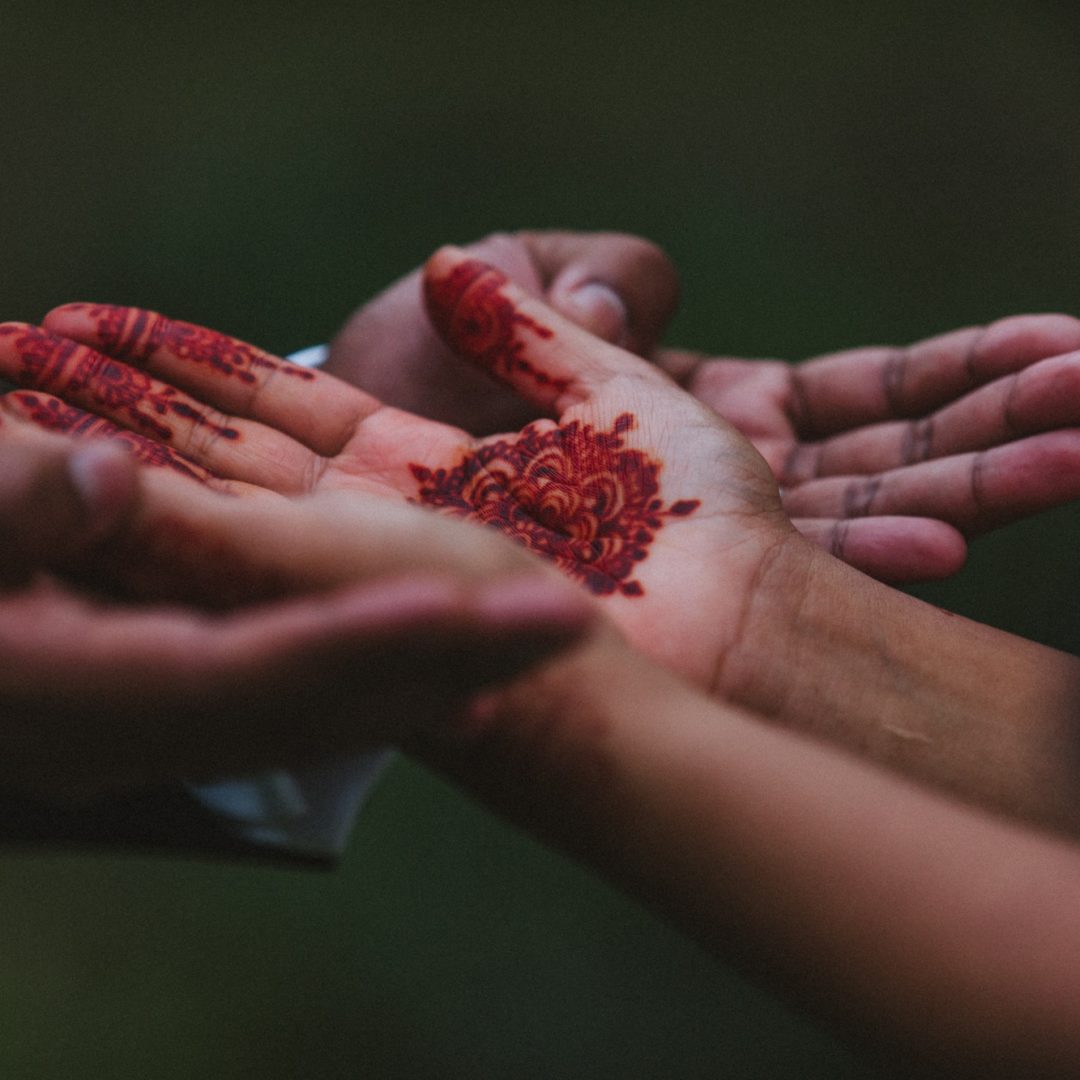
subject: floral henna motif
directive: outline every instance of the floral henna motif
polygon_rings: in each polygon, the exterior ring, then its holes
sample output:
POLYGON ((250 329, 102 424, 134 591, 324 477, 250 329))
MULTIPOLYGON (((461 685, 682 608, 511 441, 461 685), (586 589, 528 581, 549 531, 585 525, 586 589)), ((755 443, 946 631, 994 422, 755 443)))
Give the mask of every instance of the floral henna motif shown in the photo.
POLYGON ((518 328, 524 328, 545 339, 554 336, 551 330, 520 312, 501 292, 508 280, 501 272, 478 260, 468 260, 456 266, 446 277, 425 279, 425 301, 430 317, 444 339, 459 353, 500 379, 512 381, 515 376, 526 375, 539 385, 561 394, 570 385, 568 380, 556 379, 537 369, 522 356, 526 344, 518 337, 518 328))
POLYGON ((145 373, 75 342, 49 333, 37 327, 5 328, 0 334, 18 334, 15 344, 22 367, 19 384, 43 390, 54 388, 59 394, 82 393, 92 400, 92 404, 116 415, 123 414, 138 429, 164 441, 172 440, 173 429, 157 417, 177 416, 198 426, 204 426, 222 438, 236 440, 240 433, 234 428, 213 423, 206 415, 182 400, 179 391, 169 386, 155 382, 145 373))
POLYGON ((544 430, 540 425, 528 425, 515 440, 496 440, 467 455, 457 468, 432 470, 415 464, 409 466, 419 485, 419 502, 498 528, 528 548, 553 560, 564 572, 581 580, 596 595, 643 596, 643 586, 631 577, 667 517, 687 517, 701 505, 698 500, 681 500, 666 508, 659 496, 659 464, 638 450, 625 449, 623 435, 635 425, 632 414, 620 414, 610 431, 600 431, 578 421, 544 430))
POLYGON ((234 377, 245 383, 255 383, 258 371, 277 372, 306 381, 316 378, 313 372, 274 357, 253 346, 224 334, 189 323, 169 319, 155 312, 137 308, 112 305, 70 305, 74 309, 83 310, 97 321, 96 334, 102 350, 113 356, 143 364, 161 348, 190 363, 204 365, 226 377, 234 377))
POLYGON ((124 443, 139 462, 152 466, 164 467, 202 482, 206 477, 169 447, 133 432, 125 430, 107 420, 73 406, 69 406, 54 397, 41 397, 27 392, 13 392, 11 396, 17 401, 27 419, 45 429, 79 438, 92 437, 103 437, 124 443))

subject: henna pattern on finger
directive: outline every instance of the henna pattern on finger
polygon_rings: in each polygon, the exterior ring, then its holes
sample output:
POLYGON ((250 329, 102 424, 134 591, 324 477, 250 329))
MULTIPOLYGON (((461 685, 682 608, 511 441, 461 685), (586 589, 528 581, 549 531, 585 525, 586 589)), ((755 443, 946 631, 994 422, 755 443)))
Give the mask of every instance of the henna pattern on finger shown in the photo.
POLYGON ((519 336, 518 329, 526 329, 542 339, 553 338, 552 330, 519 311, 501 291, 508 281, 504 274, 482 261, 471 259, 457 265, 450 273, 442 277, 427 276, 424 283, 425 304, 433 323, 445 341, 457 352, 500 380, 511 381, 524 375, 538 385, 557 393, 565 391, 570 385, 569 379, 557 379, 538 369, 522 356, 527 344, 519 336))
POLYGON ((211 474, 180 457, 177 452, 161 443, 120 427, 110 421, 49 396, 42 397, 28 392, 12 392, 10 397, 18 403, 21 414, 33 423, 47 430, 79 438, 107 438, 124 444, 138 461, 149 466, 167 468, 203 483, 211 474))
POLYGON ((927 461, 931 458, 932 453, 935 423, 933 417, 928 417, 921 420, 914 420, 909 422, 905 429, 901 450, 901 460, 904 465, 911 465, 927 461))
POLYGON ((853 481, 845 488, 843 495, 843 513, 846 518, 865 517, 871 515, 872 505, 883 483, 881 476, 873 476, 853 481))
POLYGON ((15 335, 14 345, 21 365, 18 380, 20 385, 42 390, 55 390, 60 397, 73 393, 83 395, 90 407, 103 409, 115 416, 123 416, 138 430, 162 441, 172 440, 175 431, 163 420, 171 414, 229 440, 239 440, 240 432, 235 428, 212 421, 207 414, 195 408, 173 387, 157 382, 143 372, 83 345, 32 326, 2 328, 2 336, 15 335))
POLYGON ((150 310, 114 305, 88 305, 72 304, 68 309, 83 311, 96 321, 96 336, 102 350, 119 358, 145 364, 160 350, 165 350, 182 360, 206 367, 225 377, 234 377, 245 383, 255 383, 259 372, 277 373, 311 382, 316 376, 314 372, 283 360, 228 335, 186 322, 173 320, 150 310))
POLYGON ((643 596, 645 588, 632 576, 666 519, 688 517, 700 506, 699 500, 680 500, 666 507, 659 496, 660 464, 639 450, 625 449, 623 435, 634 427, 634 416, 624 412, 609 431, 599 431, 576 420, 561 427, 530 424, 514 440, 498 439, 468 453, 456 468, 432 470, 415 464, 409 466, 419 485, 418 502, 495 527, 528 548, 554 561, 567 574, 580 580, 596 595, 643 596))

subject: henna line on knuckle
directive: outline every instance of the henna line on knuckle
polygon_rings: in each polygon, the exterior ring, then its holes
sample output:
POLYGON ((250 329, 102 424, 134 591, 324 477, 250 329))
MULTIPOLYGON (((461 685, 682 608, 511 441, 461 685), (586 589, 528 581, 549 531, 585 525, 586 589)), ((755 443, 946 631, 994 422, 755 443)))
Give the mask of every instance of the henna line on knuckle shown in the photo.
POLYGON ((1006 433, 1010 437, 1014 438, 1024 433, 1021 427, 1016 420, 1014 410, 1014 400, 1017 393, 1022 372, 1016 372, 1010 376, 1002 408, 1002 418, 1006 433))
POLYGON ((805 378, 800 365, 789 366, 788 385, 789 391, 787 412, 795 429, 802 438, 815 439, 820 431, 810 408, 810 397, 805 378))
POLYGON ((903 391, 911 355, 909 347, 893 349, 881 371, 882 389, 889 414, 896 416, 904 416, 907 412, 903 400, 903 391))
POLYGON ((921 420, 912 420, 906 425, 901 453, 901 460, 904 465, 910 465, 924 462, 930 459, 932 455, 932 446, 934 431, 934 417, 928 417, 921 420))
POLYGON ((845 562, 845 553, 848 534, 851 524, 849 520, 843 520, 835 523, 832 529, 832 538, 830 544, 830 553, 835 557, 845 562))
POLYGON ((796 463, 800 455, 803 444, 796 442, 786 454, 777 480, 781 487, 781 494, 783 494, 783 485, 793 486, 798 483, 796 468, 796 463))
POLYGON ((976 366, 976 362, 978 351, 989 329, 986 325, 976 328, 976 333, 966 353, 964 363, 964 369, 969 388, 979 385, 981 381, 976 366))
POLYGON ((874 501, 882 484, 882 477, 880 475, 854 481, 844 490, 843 501, 844 517, 851 518, 869 516, 874 501))

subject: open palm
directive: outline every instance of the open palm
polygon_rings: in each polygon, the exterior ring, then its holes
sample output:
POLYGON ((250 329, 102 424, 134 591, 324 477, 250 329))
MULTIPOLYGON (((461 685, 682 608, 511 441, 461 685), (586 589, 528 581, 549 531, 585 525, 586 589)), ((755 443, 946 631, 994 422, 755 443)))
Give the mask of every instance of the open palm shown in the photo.
POLYGON ((416 502, 496 527, 588 587, 633 642, 700 682, 710 683, 733 638, 763 564, 775 546, 796 536, 782 514, 772 474, 752 447, 713 413, 644 361, 594 338, 521 293, 499 271, 446 248, 429 262, 426 281, 429 312, 450 346, 559 418, 532 423, 517 433, 475 439, 463 430, 392 408, 328 375, 304 371, 231 338, 136 309, 72 304, 49 315, 46 330, 13 323, 0 328, 0 369, 25 388, 8 395, 5 408, 39 424, 79 434, 113 433, 138 444, 143 456, 241 494, 337 491, 416 502))

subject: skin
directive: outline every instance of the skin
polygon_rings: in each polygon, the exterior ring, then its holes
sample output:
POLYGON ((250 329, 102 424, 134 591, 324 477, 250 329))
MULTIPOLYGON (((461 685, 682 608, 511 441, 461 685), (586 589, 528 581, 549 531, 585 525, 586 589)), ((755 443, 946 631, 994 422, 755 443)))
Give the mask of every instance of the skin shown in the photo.
MULTIPOLYGON (((843 1025, 941 1074, 1069 1076, 1078 1052, 1075 909, 1080 866, 1074 847, 933 795, 781 726, 802 729, 989 806, 1064 829, 1075 826, 1071 759, 1077 664, 1069 658, 946 615, 884 589, 821 551, 786 524, 768 466, 734 431, 686 405, 675 386, 622 352, 585 336, 539 304, 500 284, 518 314, 525 368, 507 368, 505 350, 493 361, 519 388, 574 422, 614 432, 619 417, 632 410, 634 448, 661 465, 661 501, 699 504, 659 530, 637 572, 644 594, 599 598, 613 619, 643 609, 682 574, 695 580, 695 599, 721 626, 711 689, 757 706, 774 724, 709 698, 687 680, 648 664, 605 631, 562 660, 475 702, 462 719, 411 728, 404 740, 414 750, 521 823, 578 855, 663 911, 712 949, 741 956, 746 967, 843 1025), (711 450, 709 477, 679 463, 680 436, 711 450), (722 604, 708 608, 707 575, 722 579, 722 604), (701 487, 676 486, 685 475, 702 481, 701 487)), ((327 546, 339 555, 385 492, 341 482, 336 514, 358 498, 365 510, 327 546)), ((191 434, 250 421, 267 424, 273 388, 260 400, 249 392, 241 421, 205 414, 191 434)), ((241 496, 230 505, 262 511, 273 504, 250 475, 208 480, 241 496)), ((450 314, 436 309, 436 323, 472 360, 491 358, 459 331, 461 297, 450 314)), ((241 458, 244 469, 278 469, 286 444, 241 458)), ((445 251, 429 268, 437 281, 468 257, 445 251)), ((194 437, 193 467, 223 452, 194 437)), ((484 444, 476 440, 458 445, 449 471, 484 444)), ((244 439, 216 439, 236 453, 253 429, 241 428, 244 439)), ((302 532, 283 531, 282 553, 302 532)), ((270 559, 276 581, 290 567, 270 559)), ((9 415, 24 416, 27 405, 14 402, 9 415)), ((258 522, 270 532, 276 508, 258 522)), ((192 482, 163 472, 174 486, 192 482)), ((303 409, 282 423, 303 423, 303 409)))
MULTIPOLYGON (((535 403, 559 415, 559 421, 541 420, 520 432, 477 439, 462 430, 384 406, 374 398, 319 371, 310 380, 281 380, 274 366, 252 366, 250 383, 186 353, 191 331, 140 314, 76 305, 51 313, 47 324, 68 337, 47 339, 29 327, 0 326, 0 371, 35 388, 4 399, 10 416, 37 421, 45 412, 43 391, 63 396, 70 406, 94 410, 108 422, 159 437, 161 415, 139 398, 134 406, 116 388, 144 387, 127 366, 103 364, 63 342, 75 339, 110 348, 156 380, 168 380, 184 390, 183 414, 167 414, 172 445, 193 468, 214 474, 213 486, 252 498, 257 489, 292 495, 334 491, 346 496, 380 497, 391 505, 418 499, 427 485, 417 473, 455 470, 478 454, 496 449, 504 460, 519 445, 527 455, 534 442, 558 430, 592 431, 592 442, 611 437, 622 421, 621 448, 564 463, 573 475, 613 478, 625 452, 639 455, 659 472, 660 526, 654 529, 647 556, 633 571, 636 596, 617 590, 600 597, 604 607, 628 636, 700 682, 709 683, 738 618, 737 605, 756 571, 759 554, 741 543, 742 531, 729 529, 732 514, 763 499, 768 513, 783 521, 771 479, 755 452, 657 369, 612 346, 592 364, 576 353, 565 357, 562 342, 528 330, 528 347, 537 349, 532 372, 519 373, 518 388, 535 403), (706 580, 681 572, 688 551, 698 553, 700 564, 727 565, 730 581, 706 580), (695 433, 677 463, 664 463, 664 444, 674 443, 677 431, 695 433), (726 475, 737 482, 730 492, 712 482, 712 462, 726 459, 726 475), (689 624, 684 613, 697 605, 711 614, 689 624), (139 333, 116 336, 115 320, 139 333), (215 434, 224 425, 237 434, 230 439, 215 434), (148 412, 154 427, 141 424, 148 412), (708 500, 698 498, 708 485, 708 500), (678 514, 693 503, 693 513, 678 514)), ((500 302, 517 304, 526 298, 495 272, 500 302)), ((450 248, 431 266, 434 278, 464 261, 450 248)), ((81 434, 103 434, 99 424, 65 416, 66 429, 81 434)), ((162 384, 153 380, 146 391, 154 401, 163 400, 162 384)), ((481 279, 478 306, 492 299, 481 279)), ((538 492, 526 486, 514 496, 527 500, 538 492)), ((228 339, 213 346, 236 353, 228 339)), ((589 348, 595 339, 574 327, 589 348)), ((576 568, 581 581, 588 568, 581 562, 576 568)), ((548 531, 558 539, 559 521, 548 531)))
MULTIPOLYGON (((952 332, 903 348, 863 348, 837 353, 793 365, 784 362, 720 357, 657 347, 679 294, 674 266, 654 245, 624 235, 528 232, 492 236, 464 250, 497 266, 529 293, 593 333, 657 363, 747 437, 768 463, 783 491, 783 507, 800 531, 841 559, 882 581, 905 582, 945 577, 962 567, 969 539, 1004 523, 1076 499, 1079 445, 1070 429, 1074 426, 1080 322, 1066 315, 1024 315, 952 332), (575 302, 574 284, 597 284, 605 291, 575 302), (972 498, 974 476, 991 481, 980 484, 978 505, 972 498), (1023 371, 1019 397, 1012 393, 1023 371)), ((424 319, 417 270, 355 313, 332 344, 329 370, 370 391, 389 404, 483 434, 514 429, 536 417, 536 408, 457 361, 424 319)))
MULTIPOLYGON (((604 340, 646 357, 654 351, 678 303, 678 279, 670 260, 654 244, 626 234, 526 231, 494 234, 464 248, 471 255, 499 269, 530 295, 544 300, 561 315, 604 340)), ((417 269, 387 288, 348 319, 333 340, 324 370, 368 391, 387 404, 484 435, 519 429, 538 416, 535 407, 471 366, 462 363, 436 333, 424 313, 421 298, 422 269, 417 269)))
POLYGON ((1080 497, 1080 447, 1073 404, 1080 379, 1080 321, 1067 315, 1017 315, 982 327, 967 327, 902 348, 875 347, 830 354, 793 366, 782 362, 708 357, 679 350, 660 350, 655 358, 677 381, 747 435, 769 464, 783 490, 784 506, 800 531, 846 561, 885 581, 908 581, 947 576, 962 566, 968 538, 1080 497))
POLYGON ((423 731, 410 748, 500 813, 589 865, 649 904, 705 946, 841 1032, 898 1076, 1073 1077, 1080 1048, 1080 932, 1075 915, 1080 889, 1080 855, 1075 846, 978 812, 705 695, 628 651, 613 635, 600 632, 579 648, 481 701, 457 725, 423 731))
POLYGON ((293 765, 383 744, 421 716, 446 716, 479 688, 497 683, 573 640, 590 618, 586 605, 507 544, 460 544, 454 525, 404 506, 354 519, 332 498, 305 504, 224 498, 163 470, 136 473, 131 455, 103 444, 77 446, 9 418, 0 427, 0 515, 5 543, 5 576, 0 596, 0 782, 6 789, 49 798, 78 799, 129 785, 248 772, 268 766, 293 765), (222 611, 215 560, 227 563, 227 580, 258 583, 250 601, 222 611), (101 587, 119 565, 146 596, 126 602, 101 587), (342 560, 334 538, 343 527, 350 531, 350 558, 342 560), (278 569, 297 557, 309 559, 307 571, 278 569), (245 555, 252 535, 260 535, 257 558, 245 555), (217 598, 213 606, 192 600, 201 594, 217 598), (185 603, 163 602, 183 593, 185 603))
MULTIPOLYGON (((664 508, 693 505, 692 513, 664 515, 632 571, 639 593, 600 593, 596 601, 631 644, 715 696, 731 701, 780 724, 848 747, 872 760, 999 811, 1071 833, 1077 829, 1074 711, 1080 672, 1076 659, 957 618, 884 587, 832 558, 795 530, 783 513, 771 470, 747 440, 653 366, 587 334, 492 271, 486 275, 464 252, 445 248, 427 266, 435 324, 464 355, 506 377, 519 392, 560 416, 519 433, 482 439, 387 407, 325 375, 302 381, 259 383, 263 364, 243 386, 178 350, 171 324, 128 311, 119 321, 140 333, 115 336, 116 313, 77 306, 54 312, 49 324, 85 342, 101 341, 103 317, 111 328, 109 344, 149 370, 205 395, 193 404, 219 427, 226 412, 240 438, 202 438, 204 425, 179 416, 175 436, 194 466, 215 471, 214 483, 254 499, 259 481, 272 491, 329 490, 367 505, 420 499, 440 469, 446 478, 490 448, 529 444, 537 432, 616 431, 620 417, 633 416, 618 448, 606 448, 610 477, 619 477, 619 455, 630 449, 659 470, 657 499, 664 508), (486 325, 510 326, 510 335, 478 333, 486 325), (508 322, 489 319, 506 304, 514 316, 508 322), (459 269, 465 274, 456 290, 447 285, 459 269)), ((54 354, 64 362, 38 364, 50 388, 100 408, 112 420, 134 423, 130 415, 109 405, 114 383, 130 384, 114 371, 103 388, 69 374, 83 362, 69 343, 54 354)), ((502 485, 534 520, 549 490, 561 498, 573 489, 573 469, 553 484, 543 476, 502 485)), ((17 378, 26 373, 18 329, 0 336, 0 368, 17 378)), ((486 520, 482 503, 455 511, 486 520)), ((596 467, 575 474, 594 484, 596 467)), ((332 545, 345 552, 349 532, 332 545)), ((563 564, 573 581, 588 580, 563 564)), ((489 522, 506 528, 506 516, 489 522)))

